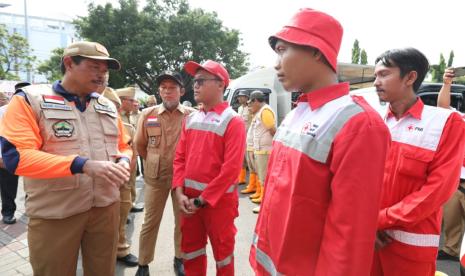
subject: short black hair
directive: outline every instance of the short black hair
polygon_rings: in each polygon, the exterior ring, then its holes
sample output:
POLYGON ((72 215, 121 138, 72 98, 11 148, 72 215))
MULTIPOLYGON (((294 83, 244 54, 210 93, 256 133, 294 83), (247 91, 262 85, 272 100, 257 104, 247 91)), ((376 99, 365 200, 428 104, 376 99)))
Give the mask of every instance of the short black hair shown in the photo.
MULTIPOLYGON (((85 57, 79 56, 71 56, 71 58, 73 62, 74 63, 78 65, 79 64, 83 61, 82 60, 86 59, 85 57)), ((66 70, 65 66, 63 62, 63 58, 62 58, 60 66, 61 73, 64 75, 66 71, 66 70)))
POLYGON ((414 48, 402 48, 400 49, 395 49, 389 50, 385 52, 376 58, 375 63, 376 65, 380 62, 387 67, 398 67, 400 70, 400 76, 403 77, 407 74, 412 71, 417 71, 417 78, 413 85, 414 92, 417 92, 426 75, 429 70, 429 64, 428 60, 423 53, 418 50, 414 48))

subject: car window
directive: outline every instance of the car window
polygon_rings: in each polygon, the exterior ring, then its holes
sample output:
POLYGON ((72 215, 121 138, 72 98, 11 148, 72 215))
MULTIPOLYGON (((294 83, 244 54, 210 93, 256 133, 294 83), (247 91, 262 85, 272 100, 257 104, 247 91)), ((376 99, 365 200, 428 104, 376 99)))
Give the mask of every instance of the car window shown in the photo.
MULTIPOLYGON (((436 92, 422 92, 418 94, 422 100, 424 104, 432 106, 437 106, 437 99, 438 93, 436 92)), ((456 93, 451 93, 451 107, 452 107, 459 111, 464 112, 464 108, 463 103, 464 99, 462 94, 456 93)))

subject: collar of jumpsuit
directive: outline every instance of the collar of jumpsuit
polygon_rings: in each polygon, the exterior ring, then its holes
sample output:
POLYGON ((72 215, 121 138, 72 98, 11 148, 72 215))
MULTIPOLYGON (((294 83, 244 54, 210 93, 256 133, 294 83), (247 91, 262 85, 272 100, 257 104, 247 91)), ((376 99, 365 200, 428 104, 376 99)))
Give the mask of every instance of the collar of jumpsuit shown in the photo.
POLYGON ((349 83, 345 82, 312 91, 307 93, 302 94, 298 99, 298 102, 307 102, 312 110, 314 110, 333 100, 341 97, 348 94, 349 88, 349 83))
MULTIPOLYGON (((228 102, 223 102, 218 104, 208 111, 209 112, 214 112, 218 114, 219 115, 221 115, 225 109, 229 107, 229 106, 228 102)), ((208 112, 203 108, 200 109, 200 110, 206 113, 208 112)))
MULTIPOLYGON (((421 120, 421 117, 424 106, 424 104, 419 97, 417 100, 402 116, 402 118, 407 116, 408 115, 409 115, 416 119, 421 120)), ((390 118, 395 116, 394 115, 390 107, 390 105, 386 115, 386 118, 390 118)))

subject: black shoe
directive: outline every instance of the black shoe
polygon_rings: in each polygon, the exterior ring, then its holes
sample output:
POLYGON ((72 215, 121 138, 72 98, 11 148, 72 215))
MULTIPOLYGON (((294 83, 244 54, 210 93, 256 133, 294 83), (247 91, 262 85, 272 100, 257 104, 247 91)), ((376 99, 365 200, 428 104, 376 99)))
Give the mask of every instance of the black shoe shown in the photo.
POLYGON ((183 260, 180 258, 175 257, 174 260, 173 267, 174 265, 175 274, 178 276, 185 276, 184 268, 183 264, 183 260))
POLYGON ((150 276, 149 269, 148 265, 139 265, 138 270, 136 272, 135 276, 150 276))
POLYGON ((125 264, 126 266, 130 267, 134 267, 138 265, 138 259, 135 255, 131 254, 129 254, 124 257, 118 257, 117 260, 125 264))
POLYGON ((144 207, 142 206, 140 207, 136 205, 132 205, 134 206, 130 209, 130 212, 134 213, 138 212, 142 212, 144 209, 144 207))
POLYGON ((5 217, 4 215, 2 220, 4 224, 15 224, 16 222, 16 217, 15 219, 14 215, 6 215, 5 217))
POLYGON ((437 259, 440 260, 444 260, 457 261, 457 262, 459 261, 459 257, 455 256, 453 256, 449 254, 442 250, 439 250, 438 252, 437 259))

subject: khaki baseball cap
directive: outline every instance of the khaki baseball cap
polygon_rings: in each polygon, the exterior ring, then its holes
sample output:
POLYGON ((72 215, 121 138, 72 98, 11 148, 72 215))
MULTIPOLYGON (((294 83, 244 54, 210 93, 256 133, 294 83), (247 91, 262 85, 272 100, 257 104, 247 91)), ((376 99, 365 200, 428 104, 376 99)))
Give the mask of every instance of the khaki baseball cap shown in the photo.
POLYGON ((105 97, 113 102, 117 107, 121 106, 121 101, 117 94, 116 94, 115 90, 109 87, 106 87, 102 94, 105 97))
POLYGON ((122 88, 118 89, 115 91, 118 97, 125 97, 129 98, 134 99, 135 97, 136 92, 135 87, 125 87, 127 88, 122 88))
POLYGON ((101 60, 106 60, 108 64, 108 68, 116 70, 120 70, 121 68, 119 61, 113 58, 110 58, 109 54, 106 48, 102 45, 96 42, 80 41, 81 42, 76 42, 69 45, 64 51, 63 57, 70 56, 80 56, 92 59, 101 60))

